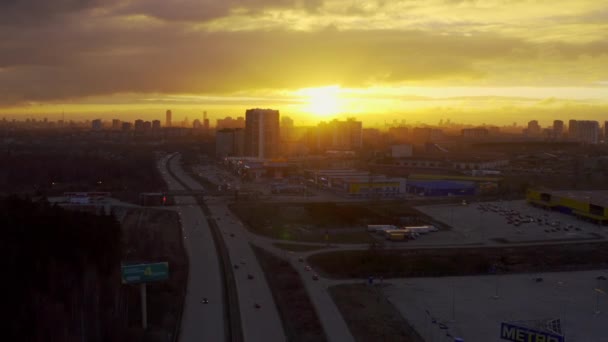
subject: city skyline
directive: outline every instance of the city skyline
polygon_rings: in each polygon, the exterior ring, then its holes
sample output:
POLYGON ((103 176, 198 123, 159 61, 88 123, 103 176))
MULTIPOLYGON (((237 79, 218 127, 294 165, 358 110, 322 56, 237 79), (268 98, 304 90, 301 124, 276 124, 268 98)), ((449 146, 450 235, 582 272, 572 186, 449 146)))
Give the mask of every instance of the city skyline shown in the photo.
POLYGON ((162 1, 139 1, 77 4, 69 1, 32 11, 28 4, 1 4, 0 8, 3 42, 0 63, 0 117, 56 117, 64 113, 69 118, 133 118, 137 113, 144 119, 158 119, 157 113, 169 108, 190 118, 206 109, 213 116, 235 115, 251 107, 275 108, 303 123, 355 116, 369 126, 394 119, 432 123, 448 118, 470 124, 482 124, 490 114, 494 124, 522 123, 532 116, 544 123, 554 119, 604 120, 608 112, 608 66, 605 27, 606 5, 595 1, 563 1, 558 7, 547 1, 529 2, 512 1, 458 2, 439 0, 420 3, 397 1, 371 1, 355 3, 339 0, 322 0, 311 2, 261 0, 252 2, 228 1, 217 3, 183 0, 171 5, 162 1), (53 48, 38 44, 43 37, 53 48))

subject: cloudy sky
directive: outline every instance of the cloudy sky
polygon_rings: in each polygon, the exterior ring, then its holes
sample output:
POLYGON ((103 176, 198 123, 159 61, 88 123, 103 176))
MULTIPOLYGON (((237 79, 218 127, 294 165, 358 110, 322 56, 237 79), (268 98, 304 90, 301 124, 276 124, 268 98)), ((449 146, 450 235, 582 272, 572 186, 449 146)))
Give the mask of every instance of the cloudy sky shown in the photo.
POLYGON ((161 117, 166 107, 191 119, 208 110, 210 116, 241 115, 248 107, 274 107, 304 123, 334 116, 356 116, 370 123, 403 120, 434 123, 440 119, 476 123, 522 123, 533 117, 545 123, 552 119, 585 118, 608 121, 608 0, 323 0, 1 0, 0 5, 0 116, 57 116, 61 111, 76 117, 161 117))

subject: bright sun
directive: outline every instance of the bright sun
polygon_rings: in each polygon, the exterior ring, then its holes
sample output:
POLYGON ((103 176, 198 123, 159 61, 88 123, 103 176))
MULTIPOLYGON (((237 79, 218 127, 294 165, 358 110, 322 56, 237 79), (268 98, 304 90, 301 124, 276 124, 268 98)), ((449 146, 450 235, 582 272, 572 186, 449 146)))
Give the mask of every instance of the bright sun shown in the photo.
POLYGON ((300 94, 305 98, 308 103, 305 109, 310 113, 318 116, 327 117, 335 115, 341 111, 340 88, 339 86, 325 86, 327 87, 309 88, 303 89, 298 92, 300 94))

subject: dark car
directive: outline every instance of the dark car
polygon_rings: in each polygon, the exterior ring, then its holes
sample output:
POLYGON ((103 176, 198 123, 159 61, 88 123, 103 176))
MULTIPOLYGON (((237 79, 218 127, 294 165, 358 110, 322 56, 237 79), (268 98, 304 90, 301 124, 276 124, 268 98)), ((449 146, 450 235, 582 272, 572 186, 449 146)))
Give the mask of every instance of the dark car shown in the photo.
POLYGON ((248 274, 247 278, 248 276, 248 279, 252 280, 250 279, 254 279, 254 276, 252 274, 248 274))
POLYGON ((254 306, 254 308, 259 309, 261 308, 261 305, 257 303, 255 303, 254 306))
POLYGON ((239 269, 239 265, 238 264, 234 264, 234 269, 239 269))
POLYGON ((207 298, 203 298, 201 302, 201 303, 206 304, 208 304, 209 303, 207 298))
POLYGON ((316 281, 316 280, 320 279, 319 278, 317 274, 313 274, 312 279, 316 281))

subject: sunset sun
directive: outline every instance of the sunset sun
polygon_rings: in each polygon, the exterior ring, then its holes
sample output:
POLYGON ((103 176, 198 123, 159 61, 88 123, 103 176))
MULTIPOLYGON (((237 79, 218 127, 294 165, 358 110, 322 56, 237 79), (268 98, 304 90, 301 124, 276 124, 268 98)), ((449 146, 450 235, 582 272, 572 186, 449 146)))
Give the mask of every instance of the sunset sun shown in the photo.
POLYGON ((303 89, 299 92, 304 98, 307 104, 305 109, 311 114, 322 117, 329 117, 338 114, 342 109, 340 95, 340 86, 324 86, 326 87, 309 88, 303 89))

